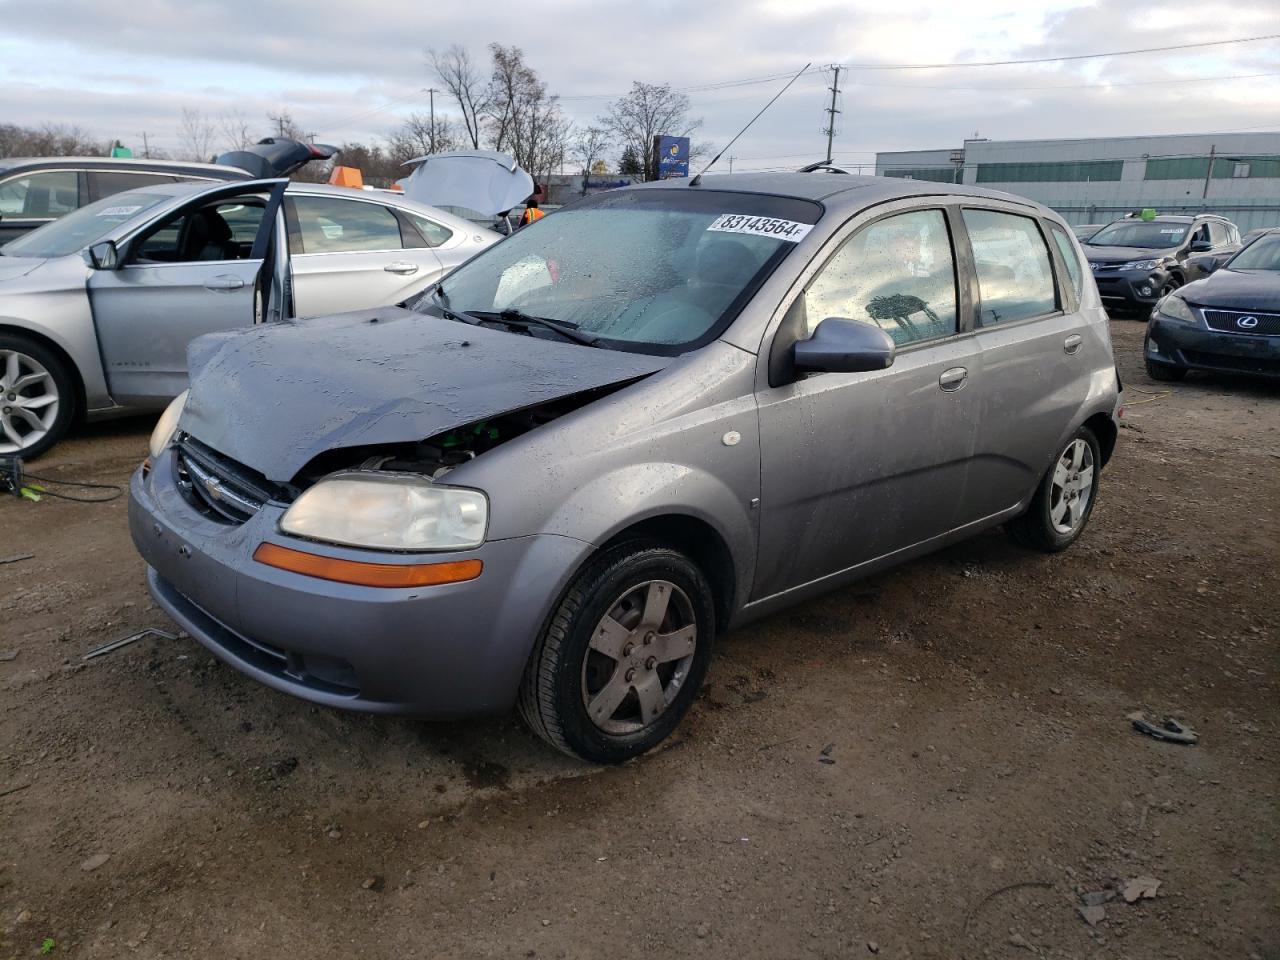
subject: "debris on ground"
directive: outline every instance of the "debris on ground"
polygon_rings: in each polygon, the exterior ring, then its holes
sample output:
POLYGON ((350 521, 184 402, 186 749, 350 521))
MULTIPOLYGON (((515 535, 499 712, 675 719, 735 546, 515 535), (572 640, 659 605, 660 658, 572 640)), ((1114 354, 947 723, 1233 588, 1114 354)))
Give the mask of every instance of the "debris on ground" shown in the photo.
POLYGON ((1149 720, 1143 711, 1136 711, 1126 715, 1135 729, 1156 739, 1174 743, 1189 745, 1197 743, 1199 738, 1195 731, 1183 725, 1171 717, 1166 717, 1158 724, 1149 720))
POLYGON ((1085 905, 1077 908, 1081 916, 1090 927, 1095 927, 1099 923, 1106 919, 1106 913, 1105 908, 1101 905, 1085 905))
POLYGON ((29 788, 32 784, 29 782, 6 788, 0 790, 0 798, 29 788))
POLYGON ((1108 889, 1102 889, 1104 890, 1090 891, 1080 894, 1080 899, 1085 906, 1101 906, 1115 898, 1115 891, 1108 889))
POLYGON ((1161 880, 1148 876, 1139 876, 1126 882, 1122 893, 1124 900, 1128 903, 1133 903, 1140 899, 1154 899, 1161 884, 1161 880))
POLYGON ((383 890, 385 881, 382 875, 375 875, 365 879, 361 885, 364 890, 379 892, 383 890))
POLYGON ((153 636, 172 641, 178 639, 175 635, 155 628, 147 628, 136 633, 93 649, 83 656, 82 660, 86 661, 109 653, 149 636, 153 636))
POLYGON ((110 855, 105 853, 92 856, 86 860, 81 865, 81 870, 87 872, 91 872, 101 867, 110 859, 110 855))
POLYGON ((15 649, 10 651, 0 651, 0 662, 11 662, 17 659, 20 651, 15 649))
POLYGON ((10 564, 27 560, 34 558, 34 554, 21 554, 4 558, 0 558, 0 565, 10 564))

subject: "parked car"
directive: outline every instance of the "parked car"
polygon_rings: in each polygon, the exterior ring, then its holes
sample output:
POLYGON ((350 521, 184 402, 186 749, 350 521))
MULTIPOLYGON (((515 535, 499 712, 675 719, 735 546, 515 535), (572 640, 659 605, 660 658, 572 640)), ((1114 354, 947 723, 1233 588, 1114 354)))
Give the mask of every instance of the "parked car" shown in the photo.
POLYGON ((1182 380, 1190 369, 1280 377, 1280 228, 1260 233, 1208 278, 1194 282, 1162 299, 1151 314, 1144 345, 1145 367, 1153 379, 1164 381, 1182 380))
POLYGON ((669 735, 699 691, 716 635, 744 622, 1002 523, 1023 543, 1050 552, 1068 547, 1086 527, 1117 432, 1118 384, 1105 315, 1068 226, 1049 209, 1007 194, 910 180, 794 173, 705 177, 700 187, 672 180, 590 196, 492 246, 406 306, 204 337, 190 347, 191 390, 166 410, 131 486, 130 527, 158 603, 219 658, 269 686, 323 704, 357 710, 453 717, 519 708, 532 729, 560 750, 597 762, 623 761, 669 735))
POLYGON ((161 183, 103 198, 0 248, 0 392, 9 391, 0 411, 0 455, 37 456, 56 443, 74 420, 161 408, 187 386, 186 345, 197 335, 277 319, 380 306, 409 298, 499 237, 439 211, 391 194, 374 194, 321 185, 259 180, 219 184, 161 183))
POLYGON ((332 157, 337 148, 280 138, 268 138, 253 146, 219 156, 214 164, 159 160, 92 157, 0 158, 0 246, 85 205, 126 190, 176 182, 222 182, 286 176, 312 160, 332 157))
POLYGON ((1102 228, 1103 224, 1083 224, 1081 225, 1073 225, 1071 229, 1076 238, 1083 243, 1087 241, 1092 235, 1102 228))
POLYGON ((1229 220, 1215 215, 1158 216, 1153 219, 1126 218, 1109 224, 1090 237, 1084 249, 1103 301, 1112 309, 1149 311, 1154 303, 1190 280, 1185 262, 1191 254, 1210 253, 1219 255, 1233 253, 1240 248, 1239 232, 1229 220))

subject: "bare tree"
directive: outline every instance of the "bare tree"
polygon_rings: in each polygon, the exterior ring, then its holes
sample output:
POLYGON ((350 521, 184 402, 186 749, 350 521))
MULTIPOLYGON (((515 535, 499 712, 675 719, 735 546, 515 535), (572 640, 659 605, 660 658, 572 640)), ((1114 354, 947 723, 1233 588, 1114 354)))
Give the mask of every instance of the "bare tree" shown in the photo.
POLYGON ((546 85, 524 59, 523 51, 516 46, 505 47, 496 43, 489 46, 492 64, 483 119, 488 142, 493 149, 510 153, 519 165, 541 181, 562 163, 570 145, 571 122, 562 114, 557 98, 548 93, 546 85))
POLYGON ((250 124, 247 118, 239 109, 234 108, 220 113, 218 124, 219 135, 227 150, 242 150, 253 144, 257 139, 250 132, 250 124))
POLYGON ((432 50, 427 50, 427 58, 437 78, 458 105, 462 115, 466 138, 473 149, 479 149, 481 134, 481 118, 486 109, 485 84, 479 71, 472 61, 469 52, 459 44, 454 44, 442 53, 432 50))
POLYGON ((636 81, 628 94, 611 104, 606 115, 599 122, 635 153, 647 177, 654 168, 653 139, 656 135, 688 136, 702 125, 701 118, 689 118, 690 102, 688 96, 673 90, 669 84, 654 85, 636 81))
POLYGON ((75 126, 47 124, 38 128, 20 126, 12 124, 0 124, 0 157, 15 156, 50 156, 103 155, 110 152, 110 143, 92 140, 83 130, 75 126))
POLYGON ((196 161, 207 161, 211 159, 213 142, 215 137, 214 125, 198 110, 184 107, 181 112, 181 120, 178 127, 177 134, 181 159, 196 161))
POLYGON ((306 139, 301 127, 296 122, 287 108, 283 108, 277 113, 268 113, 267 118, 271 125, 271 135, 282 138, 287 138, 301 141, 306 139))
POLYGON ((457 137, 454 121, 447 116, 437 115, 433 123, 428 114, 412 113, 388 136, 388 150, 390 154, 407 160, 416 157, 456 149, 457 137))
POLYGON ((582 165, 582 181, 581 194, 586 195, 589 177, 609 147, 609 136, 604 128, 597 126, 589 126, 579 131, 572 147, 572 157, 582 165))

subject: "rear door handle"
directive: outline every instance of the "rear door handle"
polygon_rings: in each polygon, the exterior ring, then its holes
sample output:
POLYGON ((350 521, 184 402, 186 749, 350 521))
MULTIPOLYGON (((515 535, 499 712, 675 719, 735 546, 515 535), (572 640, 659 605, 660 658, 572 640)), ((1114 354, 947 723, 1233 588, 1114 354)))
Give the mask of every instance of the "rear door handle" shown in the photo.
POLYGON ((1071 335, 1064 340, 1064 349, 1067 354, 1072 355, 1076 354, 1082 345, 1084 339, 1079 335, 1071 335))
POLYGON ((230 275, 219 275, 211 278, 205 281, 203 285, 207 290, 218 292, 226 292, 241 289, 245 285, 243 280, 238 277, 230 275))
POLYGON ((383 269, 387 272, 402 275, 411 275, 419 271, 419 265, 405 261, 398 261, 386 265, 383 269))
POLYGON ((962 388, 967 379, 967 369, 963 367, 954 367, 946 370, 941 373, 938 380, 940 388, 945 391, 953 392, 962 388))

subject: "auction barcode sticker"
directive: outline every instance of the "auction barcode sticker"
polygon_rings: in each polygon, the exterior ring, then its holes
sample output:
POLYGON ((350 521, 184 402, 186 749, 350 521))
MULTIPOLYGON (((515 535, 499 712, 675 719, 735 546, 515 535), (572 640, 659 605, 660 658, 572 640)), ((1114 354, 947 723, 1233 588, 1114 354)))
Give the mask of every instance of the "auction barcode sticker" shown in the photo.
POLYGON ((100 211, 96 216, 105 217, 129 216, 141 209, 141 205, 123 205, 108 207, 100 211))
POLYGON ((812 228, 812 225, 783 219, 746 215, 722 214, 707 227, 708 231, 724 232, 762 236, 795 243, 803 239, 812 228))

